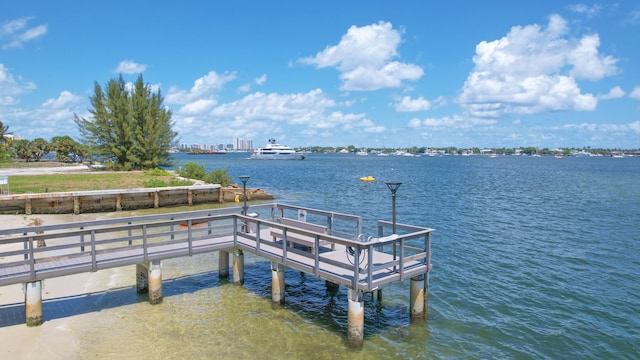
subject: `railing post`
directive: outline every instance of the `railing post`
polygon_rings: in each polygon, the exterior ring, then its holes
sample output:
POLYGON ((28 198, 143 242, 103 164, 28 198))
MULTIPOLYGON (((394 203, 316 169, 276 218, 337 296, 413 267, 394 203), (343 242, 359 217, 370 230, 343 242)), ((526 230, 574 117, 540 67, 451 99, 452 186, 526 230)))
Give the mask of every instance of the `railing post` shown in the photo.
MULTIPOLYGON (((84 241, 84 234, 81 234, 80 237, 80 241, 82 245, 81 244, 80 251, 83 252, 85 251, 84 243, 85 239, 84 241)), ((84 230, 84 227, 80 227, 80 230, 84 230)))
POLYGON ((28 254, 29 258, 30 276, 30 280, 32 281, 36 281, 35 272, 35 259, 33 243, 34 240, 33 237, 29 237, 28 242, 28 254))
POLYGON ((96 272, 97 270, 96 246, 95 235, 95 230, 91 230, 91 250, 92 268, 92 272, 96 272))

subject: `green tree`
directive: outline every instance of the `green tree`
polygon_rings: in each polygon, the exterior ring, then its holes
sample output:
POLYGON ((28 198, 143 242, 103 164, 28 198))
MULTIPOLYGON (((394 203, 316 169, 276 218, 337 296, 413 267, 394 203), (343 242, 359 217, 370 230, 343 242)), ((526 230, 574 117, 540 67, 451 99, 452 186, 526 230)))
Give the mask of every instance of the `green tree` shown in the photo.
POLYGON ((84 146, 73 139, 69 136, 56 136, 51 139, 51 144, 52 148, 56 153, 56 159, 63 162, 74 162, 82 160, 84 151, 83 150, 84 146))
POLYGON ((50 143, 46 140, 42 138, 37 138, 28 143, 28 148, 31 153, 33 157, 36 161, 40 161, 43 156, 51 152, 52 147, 50 143))
POLYGON ((6 141, 5 136, 6 133, 7 135, 9 128, 9 126, 5 126, 1 120, 0 123, 0 143, 4 143, 6 141))
POLYGON ((113 79, 108 82, 104 91, 96 81, 95 86, 95 93, 90 99, 92 106, 89 110, 92 116, 90 120, 75 115, 75 121, 83 137, 84 143, 94 149, 99 157, 112 161, 121 169, 147 169, 171 165, 169 150, 177 141, 177 133, 172 130, 173 124, 171 120, 172 112, 163 106, 163 98, 160 91, 152 95, 149 85, 145 85, 141 74, 129 93, 122 75, 117 79, 113 79))

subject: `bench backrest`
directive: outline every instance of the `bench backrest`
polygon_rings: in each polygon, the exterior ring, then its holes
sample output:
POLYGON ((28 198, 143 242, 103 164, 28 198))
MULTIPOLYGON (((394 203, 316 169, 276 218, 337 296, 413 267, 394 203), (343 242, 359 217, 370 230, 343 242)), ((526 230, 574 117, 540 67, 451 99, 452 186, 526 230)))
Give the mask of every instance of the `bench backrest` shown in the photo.
POLYGON ((328 227, 306 222, 304 222, 287 218, 280 218, 279 221, 282 225, 299 228, 310 231, 326 234, 328 233, 328 227))

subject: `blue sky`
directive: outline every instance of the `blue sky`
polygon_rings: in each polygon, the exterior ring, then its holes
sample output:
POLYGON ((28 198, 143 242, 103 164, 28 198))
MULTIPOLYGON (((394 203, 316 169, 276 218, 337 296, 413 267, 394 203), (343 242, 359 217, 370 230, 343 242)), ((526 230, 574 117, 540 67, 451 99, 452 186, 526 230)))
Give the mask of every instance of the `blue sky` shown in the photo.
POLYGON ((182 143, 193 144, 230 143, 234 137, 253 140, 257 147, 272 137, 290 146, 422 147, 514 147, 518 146, 640 148, 640 3, 636 1, 600 2, 542 1, 332 1, 153 1, 41 1, 21 0, 0 4, 0 119, 14 134, 30 139, 67 135, 80 139, 72 114, 88 117, 89 100, 96 81, 102 86, 120 74, 130 83, 141 73, 146 83, 163 93, 182 143))

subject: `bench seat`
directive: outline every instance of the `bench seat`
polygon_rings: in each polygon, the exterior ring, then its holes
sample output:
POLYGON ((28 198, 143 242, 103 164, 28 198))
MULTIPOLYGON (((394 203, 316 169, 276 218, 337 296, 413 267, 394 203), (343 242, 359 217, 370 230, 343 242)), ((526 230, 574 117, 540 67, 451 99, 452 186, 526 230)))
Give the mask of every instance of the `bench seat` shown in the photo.
MULTIPOLYGON (((311 252, 315 254, 315 236, 304 234, 296 231, 295 228, 311 232, 323 234, 328 234, 329 232, 328 227, 306 222, 285 218, 280 218, 277 222, 289 228, 287 231, 287 239, 291 244, 292 248, 297 243, 311 248, 311 252)), ((283 239, 283 230, 278 228, 271 228, 270 233, 274 242, 278 239, 283 239)), ((335 243, 332 243, 325 240, 320 240, 319 245, 330 245, 332 250, 335 250, 335 243)))

